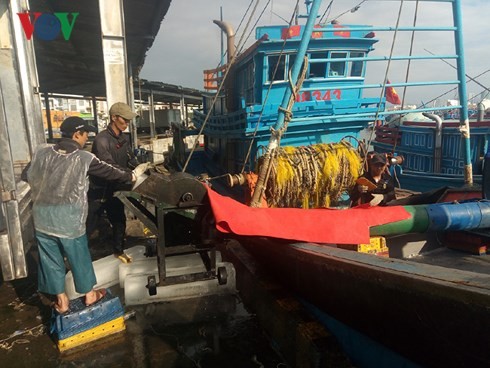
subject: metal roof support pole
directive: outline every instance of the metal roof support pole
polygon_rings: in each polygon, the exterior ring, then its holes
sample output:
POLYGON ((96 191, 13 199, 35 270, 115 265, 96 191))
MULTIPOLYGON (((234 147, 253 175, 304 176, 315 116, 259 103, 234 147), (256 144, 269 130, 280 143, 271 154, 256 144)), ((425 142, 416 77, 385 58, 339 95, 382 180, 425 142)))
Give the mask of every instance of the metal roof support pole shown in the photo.
POLYGON ((188 128, 189 124, 189 108, 190 108, 188 104, 185 103, 184 106, 184 127, 188 128))
POLYGON ((99 132, 98 119, 97 101, 95 96, 92 96, 91 98, 92 112, 94 119, 94 124, 97 130, 97 132, 99 132))
POLYGON ((155 112, 154 97, 153 92, 151 89, 150 92, 148 96, 149 112, 150 137, 152 138, 156 138, 155 117, 155 112))
MULTIPOLYGON (((134 112, 135 111, 139 111, 138 110, 135 105, 134 100, 134 83, 133 78, 132 69, 129 65, 128 68, 128 81, 129 87, 128 104, 133 107, 134 112)), ((132 141, 132 147, 137 149, 138 145, 137 128, 136 123, 136 119, 139 119, 138 115, 136 118, 132 120, 129 127, 131 135, 132 141)))
POLYGON ((45 109, 47 125, 48 133, 48 140, 51 141, 53 140, 53 132, 51 114, 50 107, 49 94, 46 92, 43 93, 45 109))
POLYGON ((184 127, 186 126, 185 115, 184 113, 185 109, 185 100, 184 93, 182 90, 180 98, 180 118, 181 122, 184 127))
POLYGON ((101 27, 105 77, 106 93, 108 108, 115 102, 124 102, 133 107, 134 98, 132 94, 127 57, 123 0, 99 0, 99 6, 101 27))

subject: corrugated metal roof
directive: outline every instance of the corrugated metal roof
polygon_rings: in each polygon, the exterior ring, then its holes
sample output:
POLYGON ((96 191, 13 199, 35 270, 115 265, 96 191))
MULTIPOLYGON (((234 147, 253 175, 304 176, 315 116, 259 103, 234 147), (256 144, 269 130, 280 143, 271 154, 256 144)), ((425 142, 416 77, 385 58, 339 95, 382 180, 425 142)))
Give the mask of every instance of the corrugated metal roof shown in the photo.
MULTIPOLYGON (((79 13, 69 41, 64 40, 61 36, 52 41, 46 41, 35 39, 35 51, 41 92, 84 95, 89 96, 105 96, 104 68, 101 41, 101 31, 98 0, 73 1, 59 0, 30 0, 30 12, 42 12, 51 13, 58 12, 79 13)), ((124 11, 128 60, 133 76, 137 76, 144 62, 146 53, 152 45, 172 0, 124 0, 124 11)))

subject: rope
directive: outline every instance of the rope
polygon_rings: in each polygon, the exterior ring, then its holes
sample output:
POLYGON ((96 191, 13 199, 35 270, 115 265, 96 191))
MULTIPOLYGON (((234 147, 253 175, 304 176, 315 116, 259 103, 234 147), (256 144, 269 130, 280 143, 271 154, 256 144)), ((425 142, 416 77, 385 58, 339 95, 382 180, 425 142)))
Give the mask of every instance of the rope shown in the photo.
MULTIPOLYGON (((415 30, 413 30, 411 36, 411 40, 409 54, 411 57, 413 53, 414 38, 415 36, 415 30)), ((415 9, 414 14, 413 27, 415 27, 417 22, 418 8, 419 4, 419 0, 417 0, 415 9)), ((411 63, 411 59, 409 59, 407 65, 407 67, 405 79, 405 83, 407 83, 409 78, 410 69, 411 63)), ((396 149, 399 134, 399 130, 397 130, 396 133, 393 146, 392 149, 392 153, 394 153, 396 149)), ((403 110, 403 108, 405 100, 407 88, 408 87, 404 85, 403 92, 401 103, 401 106, 403 110)), ((401 120, 402 116, 401 116, 397 119, 401 120)))
POLYGON ((322 15, 319 20, 319 24, 322 24, 324 18, 326 17, 330 14, 332 5, 334 1, 335 0, 331 0, 329 4, 328 4, 326 9, 322 15))
MULTIPOLYGON (((268 100, 273 84, 271 80, 268 88, 259 116, 258 120, 251 138, 249 146, 242 166, 241 173, 245 172, 245 167, 247 163, 250 158, 251 152, 256 136, 261 121, 263 116, 264 110, 268 100)), ((273 73, 273 80, 276 75, 279 66, 279 62, 281 58, 284 54, 284 49, 287 41, 286 38, 283 42, 279 56, 278 62, 275 67, 273 73)), ((294 10, 288 25, 290 27, 292 24, 295 17, 295 12, 294 10)), ((295 10, 298 6, 299 0, 296 3, 295 10)))
MULTIPOLYGON (((416 3, 414 14, 413 27, 415 27, 417 23, 418 8, 419 4, 419 0, 417 0, 416 3)), ((413 30, 411 35, 411 39, 409 55, 412 56, 413 52, 414 39, 415 35, 415 30, 413 30)), ((407 69, 406 73, 405 82, 407 83, 409 78, 409 74, 411 63, 411 59, 409 59, 407 65, 407 69)), ((401 105, 403 109, 406 94, 407 86, 404 86, 402 98, 402 103, 401 105)))
MULTIPOLYGON (((225 82, 233 64, 234 64, 237 58, 235 54, 231 59, 221 81, 211 103, 211 105, 196 138, 196 142, 198 141, 203 132, 210 117, 217 100, 220 95, 222 89, 223 89, 225 82)), ((192 149, 188 156, 184 165, 181 172, 185 172, 194 153, 198 145, 194 144, 192 149)), ((255 12, 257 8, 259 1, 256 1, 256 5, 251 13, 244 32, 246 31, 255 12)), ((243 34, 241 38, 243 40, 243 34)), ((236 53, 241 51, 241 50, 236 53)))
POLYGON ((11 350, 15 344, 26 344, 31 342, 28 339, 22 338, 9 342, 9 340, 22 335, 26 335, 30 336, 35 337, 45 334, 46 330, 46 327, 43 323, 28 329, 16 331, 6 338, 1 340, 0 341, 0 348, 7 350, 11 350))
MULTIPOLYGON (((388 74, 390 67, 393 54, 396 38, 398 31, 400 20, 404 2, 404 0, 401 0, 396 23, 395 30, 393 36, 390 52, 384 78, 383 85, 381 89, 380 96, 380 102, 383 97, 385 93, 386 85, 388 77, 388 74)), ((373 139, 374 133, 374 129, 372 129, 369 137, 367 146, 369 147, 373 139)), ((379 115, 381 106, 381 104, 379 104, 375 115, 374 122, 378 120, 379 115)), ((364 166, 366 163, 367 157, 364 157, 363 164, 364 166)))
MULTIPOLYGON (((341 196, 346 190, 350 190, 362 171, 361 157, 355 148, 349 143, 344 140, 339 143, 320 144, 298 147, 280 147, 274 150, 274 156, 271 160, 270 171, 265 193, 269 207, 296 207, 309 208, 328 207, 338 202, 341 196)), ((259 168, 263 161, 259 159, 259 168)))
MULTIPOLYGON (((362 0, 362 1, 352 8, 349 9, 340 14, 331 20, 332 21, 338 20, 340 18, 344 15, 350 12, 352 13, 358 10, 361 5, 368 0, 362 0)), ((403 3, 403 0, 402 1, 403 3)))

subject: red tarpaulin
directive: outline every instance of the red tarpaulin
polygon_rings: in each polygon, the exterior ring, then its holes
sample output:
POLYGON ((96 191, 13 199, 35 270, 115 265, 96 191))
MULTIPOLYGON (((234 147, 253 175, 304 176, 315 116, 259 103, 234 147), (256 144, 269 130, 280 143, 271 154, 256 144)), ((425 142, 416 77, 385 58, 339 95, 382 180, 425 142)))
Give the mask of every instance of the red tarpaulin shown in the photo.
POLYGON ((294 208, 255 208, 249 207, 230 198, 223 196, 208 188, 208 193, 211 205, 216 221, 216 227, 221 232, 247 236, 263 236, 307 242, 345 244, 352 244, 369 243, 370 239, 369 232, 369 227, 407 219, 412 216, 401 206, 385 207, 370 207, 365 205, 347 209, 312 209, 306 210, 294 208))

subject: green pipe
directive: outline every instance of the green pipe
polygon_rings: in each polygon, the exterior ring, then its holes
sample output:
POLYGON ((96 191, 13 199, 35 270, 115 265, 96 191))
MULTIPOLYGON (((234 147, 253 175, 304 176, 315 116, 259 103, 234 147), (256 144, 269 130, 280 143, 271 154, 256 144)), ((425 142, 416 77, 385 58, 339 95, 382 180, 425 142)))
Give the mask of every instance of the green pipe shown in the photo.
POLYGON ((418 205, 416 206, 403 206, 405 210, 411 214, 411 218, 404 220, 390 223, 382 225, 376 226, 370 228, 370 236, 378 236, 395 235, 409 233, 421 233, 426 232, 429 226, 429 218, 427 209, 429 205, 418 205))

